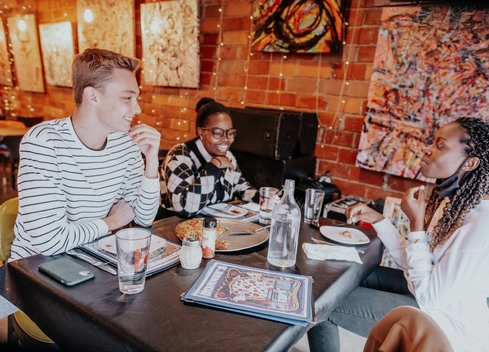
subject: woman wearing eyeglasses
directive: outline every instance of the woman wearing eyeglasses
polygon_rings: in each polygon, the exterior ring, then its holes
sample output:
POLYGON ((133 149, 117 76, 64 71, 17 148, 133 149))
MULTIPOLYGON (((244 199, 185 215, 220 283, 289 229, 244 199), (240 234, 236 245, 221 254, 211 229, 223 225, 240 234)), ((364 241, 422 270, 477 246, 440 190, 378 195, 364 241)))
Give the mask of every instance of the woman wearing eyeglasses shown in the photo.
POLYGON ((235 158, 229 149, 237 133, 233 126, 229 110, 223 105, 210 98, 202 98, 196 105, 197 116, 196 121, 196 130, 197 138, 174 146, 168 153, 161 169, 162 180, 161 185, 163 207, 174 211, 186 217, 192 217, 196 215, 206 206, 222 202, 226 202, 236 199, 251 201, 257 192, 243 177, 239 169, 235 158))

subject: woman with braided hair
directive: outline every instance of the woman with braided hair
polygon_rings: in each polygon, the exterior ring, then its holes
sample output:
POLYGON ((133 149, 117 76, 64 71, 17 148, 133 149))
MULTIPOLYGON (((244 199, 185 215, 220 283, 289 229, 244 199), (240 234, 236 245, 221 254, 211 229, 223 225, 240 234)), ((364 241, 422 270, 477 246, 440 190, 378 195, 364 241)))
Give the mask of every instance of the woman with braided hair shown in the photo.
POLYGON ((310 330, 308 334, 311 351, 339 351, 338 325, 366 337, 373 325, 392 309, 404 305, 418 307, 434 320, 445 334, 455 351, 489 351, 489 310, 488 306, 489 288, 489 218, 489 124, 479 118, 462 117, 441 127, 435 135, 433 143, 426 149, 420 164, 420 171, 425 177, 436 179, 436 186, 427 200, 424 186, 411 188, 403 195, 401 207, 410 221, 410 232, 407 239, 403 238, 389 220, 364 204, 358 204, 347 209, 346 215, 353 223, 361 220, 371 223, 388 251, 402 270, 379 267, 354 291, 336 307, 327 319, 310 330))

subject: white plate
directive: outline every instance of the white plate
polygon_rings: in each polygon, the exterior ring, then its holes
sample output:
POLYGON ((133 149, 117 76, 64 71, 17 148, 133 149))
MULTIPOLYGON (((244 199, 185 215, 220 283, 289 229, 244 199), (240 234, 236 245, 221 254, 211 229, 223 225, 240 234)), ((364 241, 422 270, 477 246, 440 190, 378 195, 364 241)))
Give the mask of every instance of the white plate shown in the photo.
POLYGON ((320 232, 322 236, 340 243, 349 244, 366 244, 370 242, 369 238, 365 234, 359 230, 351 228, 344 227, 326 226, 320 226, 320 232), (341 234, 341 233, 346 230, 351 234, 351 238, 348 237, 341 234))
POLYGON ((219 225, 225 226, 227 230, 220 236, 218 236, 217 240, 225 241, 229 241, 229 247, 224 250, 216 250, 216 252, 231 252, 238 251, 254 247, 263 243, 269 239, 269 230, 265 229, 252 235, 231 235, 231 233, 251 231, 254 231, 262 227, 261 225, 239 220, 223 219, 218 221, 219 225))
MULTIPOLYGON (((99 239, 98 244, 102 250, 115 254, 116 256, 117 252, 115 240, 115 235, 110 235, 99 239)), ((150 254, 151 254, 158 250, 165 245, 166 241, 166 240, 162 238, 155 235, 152 235, 150 249, 150 254)))
POLYGON ((247 214, 248 210, 236 206, 232 206, 224 212, 223 210, 230 204, 224 203, 219 203, 203 208, 203 212, 216 217, 225 218, 229 218, 233 219, 241 217, 247 214))

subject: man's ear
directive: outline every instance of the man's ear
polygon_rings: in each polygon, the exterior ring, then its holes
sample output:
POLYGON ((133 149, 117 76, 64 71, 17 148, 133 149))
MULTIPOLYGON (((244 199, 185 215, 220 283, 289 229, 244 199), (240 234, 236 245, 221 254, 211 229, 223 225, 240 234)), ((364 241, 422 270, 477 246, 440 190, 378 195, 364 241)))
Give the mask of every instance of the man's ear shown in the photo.
POLYGON ((469 157, 466 161, 464 167, 462 168, 466 171, 471 171, 475 169, 479 166, 480 162, 480 159, 477 157, 469 157))
POLYGON ((98 101, 98 91, 94 88, 90 86, 84 88, 83 95, 85 101, 92 105, 97 103, 98 101))

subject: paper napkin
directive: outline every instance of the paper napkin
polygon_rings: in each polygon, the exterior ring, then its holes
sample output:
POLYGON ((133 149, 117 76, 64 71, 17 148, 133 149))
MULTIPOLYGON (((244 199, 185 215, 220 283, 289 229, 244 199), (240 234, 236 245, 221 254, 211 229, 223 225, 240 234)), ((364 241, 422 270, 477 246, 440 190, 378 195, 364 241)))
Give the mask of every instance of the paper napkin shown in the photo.
POLYGON ((338 260, 351 261, 363 264, 356 249, 354 247, 334 246, 320 244, 304 243, 302 247, 308 259, 321 260, 338 260))

